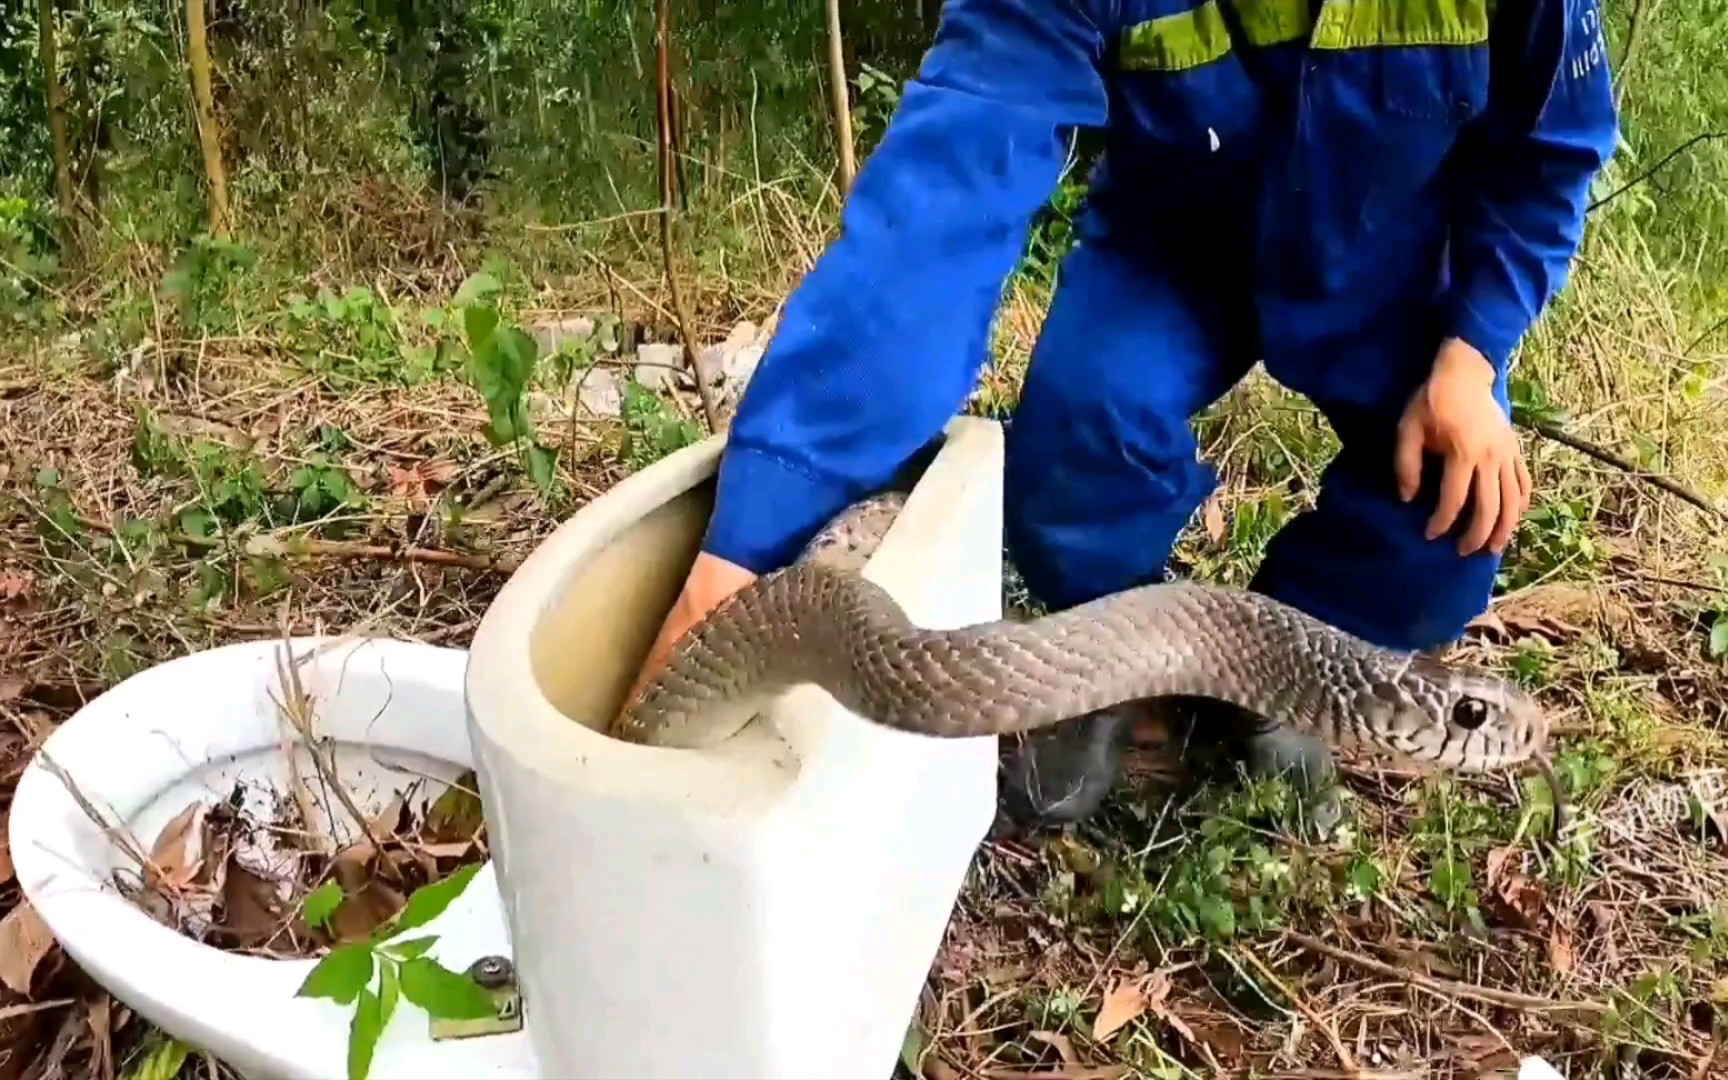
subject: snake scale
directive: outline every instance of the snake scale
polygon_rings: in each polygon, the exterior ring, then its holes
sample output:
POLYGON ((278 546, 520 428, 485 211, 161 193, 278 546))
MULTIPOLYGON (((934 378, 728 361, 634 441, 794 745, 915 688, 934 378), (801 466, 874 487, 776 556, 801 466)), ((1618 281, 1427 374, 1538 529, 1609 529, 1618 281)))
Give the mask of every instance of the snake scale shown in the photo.
POLYGON ((621 739, 658 746, 700 748, 726 740, 759 714, 775 696, 798 684, 816 683, 848 710, 869 721, 925 736, 957 738, 1025 732, 1130 701, 1170 695, 1211 697, 1318 736, 1332 746, 1359 748, 1456 771, 1483 772, 1532 761, 1555 783, 1546 758, 1547 721, 1538 703, 1507 680, 1459 669, 1426 657, 1378 647, 1265 595, 1193 581, 1172 581, 1136 587, 1026 622, 1006 619, 950 630, 917 628, 885 589, 856 572, 905 498, 892 492, 853 504, 812 541, 793 564, 755 579, 679 640, 666 665, 633 699, 612 730, 621 739))

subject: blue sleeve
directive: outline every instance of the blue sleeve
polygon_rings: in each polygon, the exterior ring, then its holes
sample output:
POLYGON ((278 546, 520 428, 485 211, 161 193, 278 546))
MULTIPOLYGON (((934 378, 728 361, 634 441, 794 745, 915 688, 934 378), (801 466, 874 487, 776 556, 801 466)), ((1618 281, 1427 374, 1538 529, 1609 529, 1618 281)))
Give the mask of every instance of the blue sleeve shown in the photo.
POLYGON ((1102 126, 1107 114, 1105 0, 946 0, 938 32, 878 147, 860 170, 842 213, 839 234, 788 299, 775 334, 739 405, 722 459, 704 550, 760 574, 791 562, 811 536, 849 503, 885 483, 959 411, 986 360, 992 321, 1033 219, 1059 181, 1073 128, 1102 126))
POLYGON ((1505 18, 1494 27, 1488 109, 1466 138, 1470 151, 1459 162, 1463 195, 1451 237, 1451 332, 1483 353, 1503 377, 1517 344, 1547 304, 1564 286, 1581 238, 1591 182, 1615 150, 1618 133, 1605 41, 1597 0, 1532 0, 1498 5, 1505 18))

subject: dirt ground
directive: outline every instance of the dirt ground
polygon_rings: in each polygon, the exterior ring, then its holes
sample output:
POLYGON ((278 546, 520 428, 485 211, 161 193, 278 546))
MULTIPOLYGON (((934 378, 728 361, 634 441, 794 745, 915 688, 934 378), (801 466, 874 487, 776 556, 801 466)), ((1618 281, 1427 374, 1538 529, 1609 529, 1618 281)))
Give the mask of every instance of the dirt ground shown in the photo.
MULTIPOLYGON (((1511 584, 1455 656, 1507 670, 1540 692, 1557 722, 1558 766, 1582 820, 1580 830, 1556 844, 1545 789, 1537 776, 1440 777, 1349 760, 1346 826, 1327 841, 1309 840, 1292 827, 1281 787, 1189 784, 1157 745, 1135 751, 1126 783, 1099 819, 1069 832, 1019 836, 1004 826, 982 847, 906 1045, 905 1066, 926 1078, 1147 1076, 1434 1077, 1512 1076, 1521 1054, 1541 1054, 1567 1074, 1701 1078, 1728 1073, 1728 803, 1723 613, 1728 609, 1716 522, 1644 483, 1533 436, 1537 480, 1562 490, 1519 540, 1535 573, 1511 584), (1568 500, 1578 489, 1601 493, 1582 517, 1568 500)), ((343 386, 285 357, 268 339, 173 342, 124 364, 92 364, 78 349, 32 357, 0 378, 0 818, 31 748, 87 700, 131 672, 198 648, 289 633, 368 632, 463 646, 506 573, 563 517, 639 463, 652 435, 625 422, 559 425, 555 494, 537 493, 508 454, 485 441, 486 405, 461 381, 343 386), (326 500, 310 527, 284 502, 326 500)), ((62 956, 20 899, 4 847, 0 851, 0 1079, 216 1074, 218 1064, 165 1046, 62 956)), ((1304 473, 1268 482, 1262 453, 1306 429, 1278 427, 1264 392, 1250 388, 1220 412, 1207 443, 1225 463, 1225 485, 1180 552, 1189 569, 1239 581, 1275 508, 1303 499, 1304 473)), ((688 401, 669 422, 696 422, 688 401)))

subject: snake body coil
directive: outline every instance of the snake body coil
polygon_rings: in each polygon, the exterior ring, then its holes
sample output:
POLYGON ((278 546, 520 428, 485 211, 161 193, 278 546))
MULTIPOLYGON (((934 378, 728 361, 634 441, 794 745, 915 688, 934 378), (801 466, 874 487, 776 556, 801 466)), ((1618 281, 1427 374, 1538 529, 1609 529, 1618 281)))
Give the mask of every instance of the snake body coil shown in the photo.
POLYGON ((1164 695, 1203 696, 1228 701, 1279 723, 1312 732, 1335 746, 1357 746, 1461 771, 1484 771, 1541 757, 1548 729, 1538 705, 1505 680, 1463 672, 1427 658, 1379 648, 1264 595, 1192 582, 1147 585, 1027 622, 1004 620, 947 631, 918 629, 883 588, 854 572, 807 559, 753 581, 680 640, 668 664, 619 720, 621 738, 661 746, 703 747, 731 737, 775 696, 796 684, 816 683, 850 711, 872 722, 934 737, 966 737, 1027 731, 1125 702, 1164 695))

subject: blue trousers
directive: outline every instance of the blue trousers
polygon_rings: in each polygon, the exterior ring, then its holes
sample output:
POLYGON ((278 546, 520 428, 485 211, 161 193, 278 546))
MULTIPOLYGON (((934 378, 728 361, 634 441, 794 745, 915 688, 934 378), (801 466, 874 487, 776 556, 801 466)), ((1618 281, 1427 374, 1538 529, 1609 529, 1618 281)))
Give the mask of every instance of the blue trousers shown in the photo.
POLYGON ((1342 447, 1323 473, 1315 506, 1289 520, 1269 544, 1251 587, 1380 646, 1413 652, 1455 640, 1489 600, 1499 560, 1490 552, 1459 557, 1455 543, 1475 510, 1469 503, 1448 536, 1424 539, 1441 475, 1440 458, 1427 456, 1419 497, 1405 504, 1397 494, 1394 467, 1395 429, 1409 397, 1426 377, 1441 339, 1417 303, 1322 349, 1266 347, 1249 287, 1252 274, 1202 268, 1176 275, 1121 246, 1089 239, 1069 254, 1006 435, 1006 537, 1010 554, 1034 597, 1055 610, 1161 578, 1173 541, 1217 483, 1215 470, 1200 461, 1190 419, 1232 388, 1262 357, 1272 378, 1313 402, 1332 426, 1342 447))

